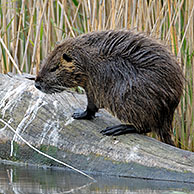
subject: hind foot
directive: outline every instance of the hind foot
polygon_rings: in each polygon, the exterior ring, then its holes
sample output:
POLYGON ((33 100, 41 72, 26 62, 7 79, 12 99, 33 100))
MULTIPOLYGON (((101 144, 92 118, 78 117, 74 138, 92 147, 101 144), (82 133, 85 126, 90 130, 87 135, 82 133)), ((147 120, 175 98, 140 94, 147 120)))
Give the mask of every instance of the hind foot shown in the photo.
POLYGON ((111 126, 113 127, 108 127, 105 129, 99 132, 102 133, 104 135, 111 136, 109 135, 116 136, 129 133, 139 133, 135 128, 134 126, 125 124, 119 124, 121 125, 111 126))

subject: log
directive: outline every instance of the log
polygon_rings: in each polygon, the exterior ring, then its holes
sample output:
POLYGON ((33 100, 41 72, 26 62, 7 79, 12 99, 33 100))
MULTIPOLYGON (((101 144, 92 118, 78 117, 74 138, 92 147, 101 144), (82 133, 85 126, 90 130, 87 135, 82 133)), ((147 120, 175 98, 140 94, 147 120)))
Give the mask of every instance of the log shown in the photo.
MULTIPOLYGON (((29 143, 41 151, 57 159, 86 172, 112 175, 124 177, 129 177, 158 180, 176 181, 181 182, 194 183, 194 153, 176 148, 149 137, 137 134, 129 134, 113 137, 104 136, 99 132, 108 126, 112 126, 121 122, 104 110, 100 110, 95 119, 91 120, 73 120, 72 115, 75 111, 79 111, 85 109, 87 101, 85 94, 79 94, 68 89, 62 93, 50 95, 38 91, 34 86, 34 81, 24 78, 27 76, 11 75, 11 76, 0 74, 0 118, 8 123, 29 143)), ((0 122, 0 160, 9 160, 40 165, 57 166, 61 166, 59 163, 43 156, 33 150, 6 125, 0 122)))

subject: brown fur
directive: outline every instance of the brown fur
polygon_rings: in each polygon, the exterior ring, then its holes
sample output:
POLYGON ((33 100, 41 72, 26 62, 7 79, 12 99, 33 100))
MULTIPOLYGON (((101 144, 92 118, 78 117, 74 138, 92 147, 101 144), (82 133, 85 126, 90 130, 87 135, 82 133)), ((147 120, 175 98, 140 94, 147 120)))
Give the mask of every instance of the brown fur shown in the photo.
POLYGON ((171 139, 173 115, 176 108, 178 106, 183 89, 183 75, 178 63, 173 55, 168 51, 166 47, 151 38, 141 34, 125 30, 114 31, 110 30, 109 31, 95 32, 90 33, 74 38, 69 38, 53 50, 43 63, 43 66, 36 79, 40 89, 44 92, 50 93, 63 91, 65 87, 70 87, 81 86, 85 89, 87 94, 98 108, 104 108, 108 110, 123 122, 132 124, 140 132, 144 132, 155 131, 165 143, 173 144, 171 139), (62 58, 64 53, 68 58, 68 62, 62 58))

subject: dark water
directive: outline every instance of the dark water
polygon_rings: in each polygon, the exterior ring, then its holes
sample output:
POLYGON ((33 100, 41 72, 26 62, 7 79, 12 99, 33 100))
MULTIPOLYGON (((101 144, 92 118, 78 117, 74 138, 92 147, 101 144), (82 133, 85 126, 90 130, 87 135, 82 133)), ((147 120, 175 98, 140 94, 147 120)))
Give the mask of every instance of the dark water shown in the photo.
POLYGON ((76 193, 91 194, 102 193, 115 194, 119 193, 130 194, 184 194, 189 194, 194 193, 194 184, 189 184, 177 183, 158 181, 150 181, 137 179, 123 178, 119 178, 108 176, 92 176, 98 181, 94 182, 80 174, 71 171, 67 171, 59 169, 46 169, 34 167, 15 166, 11 165, 0 164, 0 194, 37 194, 41 193, 49 194, 76 193))

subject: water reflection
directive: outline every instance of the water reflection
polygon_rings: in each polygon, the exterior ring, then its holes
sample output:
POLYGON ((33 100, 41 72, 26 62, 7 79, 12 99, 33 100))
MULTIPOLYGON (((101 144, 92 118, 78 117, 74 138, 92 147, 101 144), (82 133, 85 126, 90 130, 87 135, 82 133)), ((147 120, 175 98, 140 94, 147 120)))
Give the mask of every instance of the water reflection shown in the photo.
POLYGON ((70 171, 61 170, 57 169, 46 169, 34 167, 14 166, 10 165, 0 164, 0 193, 7 194, 36 194, 42 193, 49 194, 76 193, 91 194, 106 193, 115 194, 119 193, 134 194, 175 194, 194 193, 194 184, 188 184, 167 182, 157 181, 150 181, 135 179, 123 178, 119 178, 107 176, 93 176, 98 182, 93 182, 86 177, 70 171))

